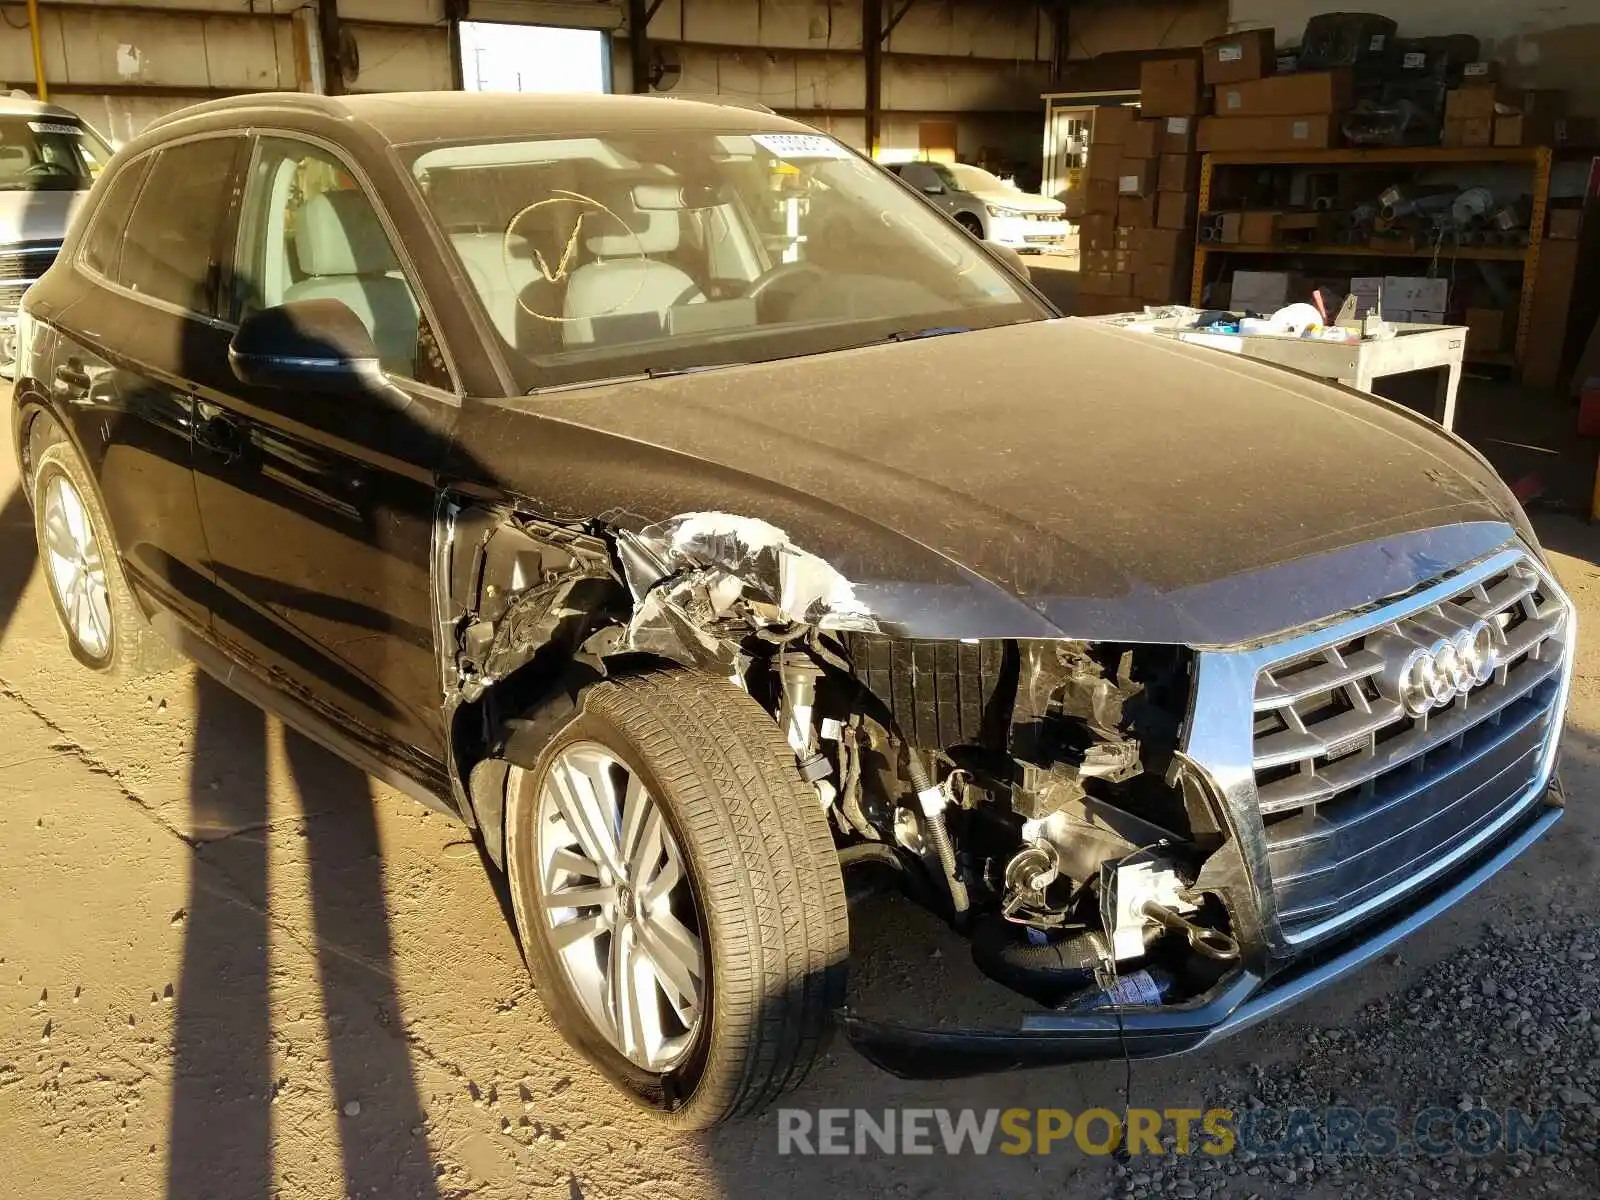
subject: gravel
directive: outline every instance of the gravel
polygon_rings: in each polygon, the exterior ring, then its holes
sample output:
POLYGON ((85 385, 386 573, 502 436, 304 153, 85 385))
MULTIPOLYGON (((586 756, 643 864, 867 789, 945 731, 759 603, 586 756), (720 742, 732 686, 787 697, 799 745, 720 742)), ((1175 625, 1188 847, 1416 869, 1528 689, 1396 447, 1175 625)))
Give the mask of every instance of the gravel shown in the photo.
MULTIPOLYGON (((1295 1139, 1295 1148, 1259 1156, 1242 1147, 1231 1155, 1176 1154, 1168 1136, 1166 1156, 1146 1155, 1109 1167, 1105 1196, 1250 1197, 1350 1196, 1371 1200, 1423 1200, 1428 1197, 1594 1197, 1600 1193, 1600 929, 1584 910, 1557 905, 1548 910, 1496 917, 1482 939, 1424 970, 1409 989, 1367 1005, 1337 1028, 1280 1027, 1284 1037, 1297 1039, 1300 1051, 1280 1067, 1253 1063, 1232 1072, 1211 1071, 1202 1084, 1204 1107, 1233 1109, 1236 1129, 1248 1118, 1260 1122, 1269 1137, 1280 1141, 1292 1110, 1310 1109, 1319 1122, 1326 1107, 1393 1108, 1403 1149, 1383 1157, 1295 1139), (1509 1109, 1522 1109, 1535 1123, 1546 1110, 1558 1114, 1560 1135, 1548 1154, 1498 1147, 1480 1156, 1458 1147, 1437 1155, 1408 1146, 1412 1120, 1435 1105, 1453 1115, 1485 1108, 1503 1121, 1509 1109)), ((1141 1096, 1136 1065, 1133 1104, 1158 1106, 1160 1097, 1141 1096)), ((1389 966, 1404 965, 1398 955, 1388 956, 1389 966)), ((1449 1131, 1443 1114, 1437 1129, 1449 1131)))

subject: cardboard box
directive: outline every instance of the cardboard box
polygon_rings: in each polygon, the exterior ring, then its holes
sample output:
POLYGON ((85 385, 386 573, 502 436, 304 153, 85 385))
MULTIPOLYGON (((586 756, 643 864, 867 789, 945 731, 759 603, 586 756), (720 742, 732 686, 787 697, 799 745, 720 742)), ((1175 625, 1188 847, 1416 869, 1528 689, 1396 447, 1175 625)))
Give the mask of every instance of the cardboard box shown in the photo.
POLYGON ((1237 244, 1241 241, 1243 214, 1238 212, 1227 212, 1219 215, 1216 227, 1217 231, 1216 242, 1224 244, 1237 244))
POLYGON ((1090 181, 1101 180, 1116 180, 1120 165, 1120 148, 1112 145, 1090 146, 1087 158, 1086 178, 1090 181))
POLYGON ((1134 263, 1134 252, 1128 248, 1119 247, 1111 252, 1111 270, 1116 273, 1127 273, 1132 271, 1134 263))
POLYGON ((1500 76, 1499 63, 1494 61, 1476 61, 1465 63, 1462 68, 1462 76, 1464 81, 1483 83, 1499 82, 1500 76))
POLYGON ((1161 154, 1180 153, 1192 153, 1195 149, 1195 140, 1198 118, 1191 116, 1174 116, 1165 118, 1161 123, 1162 127, 1158 148, 1161 154))
POLYGON ((1158 182, 1158 190, 1164 192, 1186 192, 1196 190, 1199 172, 1199 161, 1197 156, 1189 154, 1162 154, 1159 159, 1158 182))
POLYGON ((1493 121, 1493 145, 1504 147, 1552 146, 1557 144, 1556 117, 1544 115, 1519 115, 1496 116, 1493 121))
POLYGON ((1517 93, 1493 81, 1466 82, 1446 94, 1445 120, 1464 120, 1472 118, 1492 118, 1497 115, 1497 107, 1509 111, 1515 111, 1517 93))
POLYGON ((1195 222, 1197 196, 1195 192, 1162 191, 1157 195, 1156 226, 1163 231, 1183 230, 1187 232, 1191 244, 1194 237, 1192 230, 1195 222))
POLYGON ((1353 77, 1349 69, 1334 70, 1275 76, 1217 87, 1215 99, 1215 111, 1218 116, 1289 116, 1342 112, 1353 104, 1353 77))
POLYGON ((1117 177, 1119 197, 1154 195, 1157 190, 1160 160, 1156 158, 1136 158, 1125 156, 1121 159, 1117 177))
POLYGON ((1280 214, 1275 210, 1260 210, 1241 213, 1239 240, 1242 244, 1253 246, 1271 245, 1275 241, 1277 220, 1280 214))
POLYGON ((1546 237, 1558 239, 1574 239, 1579 236, 1582 224, 1583 210, 1579 207, 1553 207, 1548 210, 1546 237))
POLYGON ((1357 300, 1356 315, 1358 320, 1363 318, 1373 309, 1378 307, 1384 278, 1380 276, 1361 277, 1357 276, 1350 279, 1350 293, 1357 300))
POLYGON ((1118 226, 1134 229, 1154 227, 1156 222, 1156 199, 1154 193, 1146 197, 1122 196, 1118 199, 1117 213, 1118 226))
POLYGON ((1410 311, 1410 319, 1411 323, 1440 325, 1444 323, 1445 313, 1440 310, 1428 310, 1419 309, 1410 311))
POLYGON ((1385 309, 1392 305, 1403 310, 1422 310, 1432 312, 1442 312, 1448 309, 1449 280, 1444 278, 1386 276, 1383 280, 1383 293, 1385 309))
POLYGON ((1456 148, 1479 148, 1493 145, 1495 118, 1447 119, 1443 126, 1442 146, 1456 148))
POLYGON ((1207 117, 1200 120, 1196 144, 1202 152, 1237 150, 1281 150, 1324 149, 1333 147, 1339 130, 1338 122, 1329 114, 1292 117, 1207 117))
POLYGON ((1133 283, 1132 272, 1105 272, 1088 273, 1080 272, 1079 291, 1093 295, 1126 297, 1131 294, 1133 283))
POLYGON ((1185 262, 1192 250, 1193 244, 1192 234, 1186 236, 1187 231, 1160 228, 1137 230, 1134 254, 1135 271, 1185 262))
POLYGON ((1150 304, 1161 305, 1186 302, 1190 291, 1191 273, 1180 263, 1167 263, 1139 269, 1134 275, 1134 293, 1150 304))
POLYGON ((1162 126, 1162 121, 1140 119, 1129 122, 1124 131, 1121 152, 1124 157, 1137 158, 1155 158, 1159 153, 1159 145, 1162 126))
POLYGON ((1136 113, 1133 108, 1126 106, 1106 106, 1095 108, 1089 139, 1091 146, 1115 145, 1120 146, 1127 128, 1135 118, 1136 113))
POLYGON ((1111 250, 1091 249, 1080 249, 1080 274, 1107 273, 1111 270, 1111 260, 1112 254, 1111 250))
POLYGON ((1304 281, 1292 272, 1235 270, 1232 278, 1230 307, 1235 311, 1246 310, 1264 313, 1270 313, 1296 301, 1304 299, 1304 281))
POLYGON ((1080 249, 1111 250, 1115 243, 1115 215, 1102 213, 1088 213, 1081 218, 1078 224, 1080 249))
POLYGON ((1239 32, 1208 40, 1202 46, 1203 68, 1203 81, 1208 84, 1221 84, 1261 78, 1274 72, 1276 68, 1275 32, 1271 29, 1257 29, 1239 32))
POLYGON ((1508 323, 1508 314, 1502 309, 1468 308, 1465 313, 1465 322, 1467 329, 1467 348, 1469 353, 1488 354, 1500 352, 1505 348, 1508 323))
POLYGON ((1117 206, 1117 185, 1114 179, 1089 180, 1086 189, 1086 212, 1097 213, 1114 214, 1117 206))
POLYGON ((1140 66, 1140 107, 1146 117, 1198 115, 1202 110, 1202 67, 1199 57, 1181 57, 1177 58, 1145 60, 1140 66))
POLYGON ((1119 221, 1115 233, 1114 243, 1117 250, 1131 250, 1134 230, 1119 221))

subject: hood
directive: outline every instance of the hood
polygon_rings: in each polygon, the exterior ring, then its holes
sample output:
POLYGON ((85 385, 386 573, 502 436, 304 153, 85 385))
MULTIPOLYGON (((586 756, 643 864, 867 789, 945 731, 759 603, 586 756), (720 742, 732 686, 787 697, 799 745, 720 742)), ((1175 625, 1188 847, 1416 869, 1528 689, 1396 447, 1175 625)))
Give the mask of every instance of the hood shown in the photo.
POLYGON ((886 628, 924 636, 1085 638, 1223 645, 1264 637, 1406 590, 1515 537, 1522 519, 1513 499, 1480 457, 1421 417, 1372 398, 1248 360, 1071 318, 525 399, 467 404, 462 414, 460 448, 477 461, 463 471, 504 481, 558 521, 598 516, 635 526, 691 512, 731 513, 766 521, 840 572, 886 628))
POLYGON ((988 189, 970 194, 985 204, 1011 208, 1022 212, 1064 215, 1066 207, 1062 202, 1039 195, 1012 189, 988 189))
POLYGON ((25 242, 59 242, 65 238, 71 219, 88 192, 73 191, 0 191, 0 247, 25 242))

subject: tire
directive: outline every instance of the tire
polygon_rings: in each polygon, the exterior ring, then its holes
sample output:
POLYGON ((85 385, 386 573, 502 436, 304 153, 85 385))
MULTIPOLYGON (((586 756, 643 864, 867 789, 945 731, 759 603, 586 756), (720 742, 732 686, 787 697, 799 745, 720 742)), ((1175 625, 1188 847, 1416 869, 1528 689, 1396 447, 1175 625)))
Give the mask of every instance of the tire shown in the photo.
MULTIPOLYGON (((833 1012, 844 1000, 849 921, 841 872, 826 815, 795 769, 793 753, 776 726, 755 701, 720 678, 672 667, 598 683, 586 692, 577 715, 555 736, 531 768, 512 766, 507 779, 506 861, 515 918, 535 983, 563 1035, 624 1092, 675 1129, 701 1129, 761 1109, 801 1082, 826 1044, 833 1012), (620 780, 634 778, 657 807, 678 852, 684 881, 665 905, 641 872, 633 872, 612 908, 553 908, 591 873, 565 874, 563 851, 548 848, 572 836, 560 797, 578 765, 591 772, 608 757, 612 793, 637 794, 620 780), (648 927, 664 908, 673 925, 699 933, 698 1019, 679 1022, 676 1000, 645 987, 660 1021, 679 1029, 671 1062, 647 1063, 636 1045, 631 1053, 587 971, 591 962, 613 964, 624 926, 648 927), (575 926, 609 912, 613 930, 561 946, 575 926)), ((630 840, 626 801, 613 827, 620 845, 630 840)), ((612 1014, 621 1009, 614 986, 605 984, 612 1014)), ((650 950, 653 935, 645 931, 632 944, 650 950)), ((639 977, 610 968, 608 979, 639 977)))
POLYGON ((962 212, 956 215, 955 219, 967 232, 980 241, 984 239, 983 227, 979 219, 971 214, 962 212))
POLYGON ((135 679, 177 666, 178 656, 156 633, 132 596, 95 486, 75 449, 57 433, 39 455, 30 485, 39 560, 55 610, 73 656, 81 665, 116 678, 135 679), (100 583, 78 594, 78 608, 64 591, 59 527, 50 529, 62 511, 62 500, 75 498, 97 553, 100 583), (100 637, 86 637, 78 631, 85 628, 76 617, 88 609, 100 637))

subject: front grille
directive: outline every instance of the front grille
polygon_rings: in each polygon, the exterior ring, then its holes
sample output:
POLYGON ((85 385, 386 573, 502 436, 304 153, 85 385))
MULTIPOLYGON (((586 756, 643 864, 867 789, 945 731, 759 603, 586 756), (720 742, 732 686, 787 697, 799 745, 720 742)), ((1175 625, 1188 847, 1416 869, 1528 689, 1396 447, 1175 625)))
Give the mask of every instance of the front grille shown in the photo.
POLYGON ((10 311, 18 308, 23 294, 29 285, 45 273, 53 263, 59 251, 59 245, 47 245, 0 250, 0 309, 10 311))
POLYGON ((1429 864, 1466 845, 1512 812, 1538 777, 1560 692, 1568 638, 1565 606, 1525 559, 1469 584, 1441 602, 1407 611, 1361 635, 1268 666, 1255 675, 1253 761, 1259 810, 1265 827, 1267 864, 1282 931, 1289 938, 1312 936, 1418 876, 1429 864), (1464 627, 1476 620, 1487 620, 1498 649, 1498 666, 1487 680, 1420 716, 1412 716, 1396 697, 1392 683, 1398 649, 1436 635, 1421 631, 1464 627))

